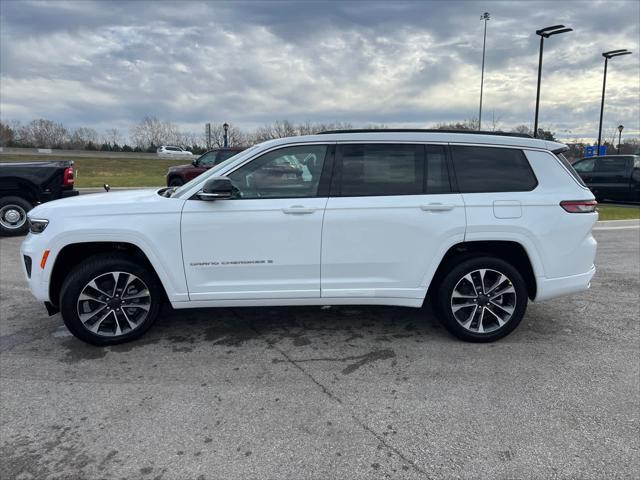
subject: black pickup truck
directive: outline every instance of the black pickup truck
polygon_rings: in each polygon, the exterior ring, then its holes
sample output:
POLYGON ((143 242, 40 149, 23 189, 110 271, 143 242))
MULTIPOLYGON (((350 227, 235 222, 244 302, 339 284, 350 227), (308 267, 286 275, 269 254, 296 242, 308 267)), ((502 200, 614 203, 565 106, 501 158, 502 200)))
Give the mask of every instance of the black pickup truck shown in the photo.
POLYGON ((18 235, 26 233, 28 229, 27 212, 37 204, 57 199, 78 195, 78 191, 74 189, 74 172, 73 161, 48 161, 44 162, 33 162, 11 163, 0 162, 0 235, 18 235))
POLYGON ((608 155, 603 156, 590 157, 579 160, 573 164, 574 168, 599 201, 607 199, 634 202, 640 202, 640 155, 608 155))

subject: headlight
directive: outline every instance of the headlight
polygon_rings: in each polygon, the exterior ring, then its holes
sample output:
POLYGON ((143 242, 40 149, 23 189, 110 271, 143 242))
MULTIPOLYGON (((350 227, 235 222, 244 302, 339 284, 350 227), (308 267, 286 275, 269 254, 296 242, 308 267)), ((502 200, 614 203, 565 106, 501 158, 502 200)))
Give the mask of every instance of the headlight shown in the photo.
POLYGON ((34 234, 38 234, 44 231, 48 225, 49 221, 45 219, 42 219, 28 218, 29 228, 30 232, 34 234))

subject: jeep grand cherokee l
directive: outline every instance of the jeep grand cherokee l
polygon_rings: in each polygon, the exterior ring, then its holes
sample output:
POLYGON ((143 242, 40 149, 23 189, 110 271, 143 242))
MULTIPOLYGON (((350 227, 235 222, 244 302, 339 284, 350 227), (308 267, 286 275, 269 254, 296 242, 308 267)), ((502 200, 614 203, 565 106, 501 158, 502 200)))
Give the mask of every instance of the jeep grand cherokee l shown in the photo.
POLYGON ((290 305, 389 305, 419 308, 427 299, 448 330, 463 340, 485 342, 505 336, 521 322, 529 300, 539 301, 588 289, 593 274, 596 244, 591 231, 597 219, 595 199, 560 153, 564 144, 516 136, 434 131, 347 131, 273 140, 257 145, 218 165, 177 189, 129 191, 85 196, 36 207, 29 215, 31 232, 22 245, 23 265, 32 293, 54 314, 59 310, 68 329, 80 339, 100 346, 136 339, 151 327, 165 298, 175 308, 290 305))

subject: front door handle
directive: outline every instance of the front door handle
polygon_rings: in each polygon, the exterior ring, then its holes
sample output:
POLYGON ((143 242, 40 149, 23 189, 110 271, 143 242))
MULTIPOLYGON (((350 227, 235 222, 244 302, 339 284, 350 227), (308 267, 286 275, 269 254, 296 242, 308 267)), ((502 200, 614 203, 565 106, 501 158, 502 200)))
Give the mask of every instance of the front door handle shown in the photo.
POLYGON ((421 210, 426 211, 449 211, 455 208, 455 205, 451 204, 433 203, 429 203, 431 204, 422 205, 420 206, 421 210))
POLYGON ((288 214, 310 214, 314 213, 315 209, 313 208, 306 208, 303 206, 297 205, 295 205, 288 208, 284 208, 282 209, 283 213, 288 214))

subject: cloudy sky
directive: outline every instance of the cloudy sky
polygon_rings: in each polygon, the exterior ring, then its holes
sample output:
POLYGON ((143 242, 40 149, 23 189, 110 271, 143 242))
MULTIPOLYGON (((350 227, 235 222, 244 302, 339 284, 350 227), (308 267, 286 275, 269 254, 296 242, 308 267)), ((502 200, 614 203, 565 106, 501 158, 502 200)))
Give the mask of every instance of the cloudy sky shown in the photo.
POLYGON ((504 128, 533 123, 539 41, 535 29, 562 22, 576 31, 550 38, 545 45, 540 123, 566 139, 596 137, 602 84, 603 51, 626 48, 635 54, 610 61, 603 131, 608 134, 622 122, 626 133, 640 135, 640 1, 511 1, 505 2, 425 1, 322 1, 184 2, 30 1, 0 0, 0 113, 3 121, 48 118, 72 127, 91 126, 100 131, 115 126, 125 133, 146 114, 178 123, 184 130, 201 131, 205 122, 231 122, 246 130, 277 119, 330 122, 343 121, 359 126, 373 123, 401 127, 420 127, 477 117, 482 46, 482 12, 489 11, 483 122, 487 127, 493 117, 504 128))

